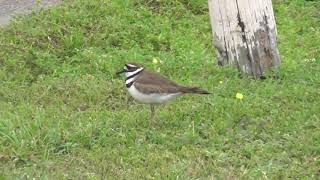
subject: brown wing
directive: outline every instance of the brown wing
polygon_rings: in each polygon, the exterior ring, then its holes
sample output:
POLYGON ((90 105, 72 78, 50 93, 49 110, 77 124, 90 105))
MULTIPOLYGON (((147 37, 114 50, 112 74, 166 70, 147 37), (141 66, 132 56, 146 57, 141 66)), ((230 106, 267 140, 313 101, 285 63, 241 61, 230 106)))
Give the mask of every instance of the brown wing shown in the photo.
POLYGON ((154 73, 146 70, 144 70, 136 79, 134 85, 138 90, 147 94, 158 93, 176 93, 180 92, 180 90, 181 86, 174 82, 159 74, 154 73))

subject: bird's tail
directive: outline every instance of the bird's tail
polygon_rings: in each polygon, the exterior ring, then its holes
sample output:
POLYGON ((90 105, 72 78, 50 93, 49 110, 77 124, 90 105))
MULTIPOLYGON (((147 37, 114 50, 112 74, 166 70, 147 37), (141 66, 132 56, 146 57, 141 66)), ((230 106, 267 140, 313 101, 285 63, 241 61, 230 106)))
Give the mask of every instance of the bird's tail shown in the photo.
POLYGON ((209 92, 198 87, 181 87, 181 92, 184 93, 188 93, 203 94, 213 94, 209 92))

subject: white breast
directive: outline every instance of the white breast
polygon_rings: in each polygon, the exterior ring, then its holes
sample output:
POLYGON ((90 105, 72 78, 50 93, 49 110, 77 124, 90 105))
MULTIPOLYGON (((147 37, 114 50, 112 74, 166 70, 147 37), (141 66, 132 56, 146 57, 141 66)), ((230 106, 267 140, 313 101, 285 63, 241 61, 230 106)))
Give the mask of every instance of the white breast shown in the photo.
POLYGON ((140 92, 135 88, 134 83, 128 90, 132 97, 138 101, 144 103, 153 104, 157 104, 165 102, 170 100, 176 97, 182 93, 176 93, 170 94, 166 93, 156 94, 158 93, 148 94, 144 94, 140 92))

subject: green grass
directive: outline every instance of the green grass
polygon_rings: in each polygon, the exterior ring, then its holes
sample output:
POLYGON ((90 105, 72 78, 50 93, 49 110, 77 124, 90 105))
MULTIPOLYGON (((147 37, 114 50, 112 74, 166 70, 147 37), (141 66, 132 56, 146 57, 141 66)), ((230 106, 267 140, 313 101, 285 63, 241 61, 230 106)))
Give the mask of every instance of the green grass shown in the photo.
POLYGON ((66 0, 62 5, 25 17, 17 18, 14 23, 0 30, 0 179, 27 179, 33 177, 43 179, 98 179, 102 178, 139 179, 204 179, 212 178, 225 179, 278 179, 297 178, 301 179, 320 178, 320 5, 319 1, 296 0, 292 1, 280 0, 274 2, 279 38, 279 45, 282 61, 277 80, 268 79, 260 81, 245 77, 240 77, 233 67, 217 67, 213 47, 206 0, 173 0, 169 1, 143 0, 91 0, 66 0), (124 85, 124 79, 113 75, 128 61, 138 61, 151 70, 159 69, 162 73, 182 84, 200 86, 214 93, 210 96, 186 95, 157 108, 155 128, 148 127, 149 107, 132 101, 127 94, 124 85), (163 64, 152 64, 152 58, 162 59, 163 64), (235 96, 238 92, 244 94, 244 100, 238 100, 235 96))

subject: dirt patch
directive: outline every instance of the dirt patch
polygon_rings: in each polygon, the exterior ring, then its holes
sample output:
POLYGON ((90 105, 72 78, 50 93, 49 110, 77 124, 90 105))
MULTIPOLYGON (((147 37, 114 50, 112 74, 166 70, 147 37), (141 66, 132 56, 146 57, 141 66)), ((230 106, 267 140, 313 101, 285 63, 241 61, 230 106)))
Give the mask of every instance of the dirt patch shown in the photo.
POLYGON ((20 14, 27 14, 31 12, 33 10, 39 10, 45 7, 61 2, 61 0, 14 0, 0 0, 0 26, 3 26, 9 23, 11 18, 15 15, 20 14))

